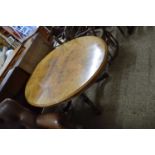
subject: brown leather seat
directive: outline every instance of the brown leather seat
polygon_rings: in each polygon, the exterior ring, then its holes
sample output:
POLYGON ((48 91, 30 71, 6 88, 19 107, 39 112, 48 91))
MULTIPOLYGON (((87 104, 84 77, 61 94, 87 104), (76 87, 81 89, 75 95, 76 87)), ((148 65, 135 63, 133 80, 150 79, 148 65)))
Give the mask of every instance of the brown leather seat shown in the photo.
POLYGON ((35 124, 36 116, 37 115, 35 115, 27 109, 23 107, 15 101, 9 98, 6 99, 0 103, 0 128, 36 128, 36 122, 35 124))
POLYGON ((53 113, 46 113, 48 114, 43 114, 38 116, 36 120, 37 125, 41 128, 58 129, 63 128, 60 122, 61 122, 61 118, 60 115, 53 113))
POLYGON ((61 117, 57 114, 53 113, 37 115, 33 113, 19 104, 15 101, 9 98, 6 99, 0 103, 0 128, 12 128, 10 129, 16 128, 14 129, 28 128, 32 129, 33 128, 53 128, 55 129, 62 128, 62 126, 60 123, 60 121, 61 117))

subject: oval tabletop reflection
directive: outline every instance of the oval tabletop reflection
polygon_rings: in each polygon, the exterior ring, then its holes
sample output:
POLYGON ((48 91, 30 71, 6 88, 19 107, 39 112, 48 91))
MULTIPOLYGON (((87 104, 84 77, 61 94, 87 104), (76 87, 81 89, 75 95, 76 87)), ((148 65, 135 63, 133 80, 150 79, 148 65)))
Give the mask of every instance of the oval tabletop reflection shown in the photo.
POLYGON ((97 37, 93 36, 84 36, 86 37, 81 37, 70 41, 65 43, 57 48, 51 52, 38 64, 30 78, 26 86, 25 93, 26 98, 29 103, 30 104, 37 107, 45 107, 60 103, 72 98, 74 96, 83 91, 98 75, 104 68, 107 61, 107 47, 105 42, 101 39, 97 37))

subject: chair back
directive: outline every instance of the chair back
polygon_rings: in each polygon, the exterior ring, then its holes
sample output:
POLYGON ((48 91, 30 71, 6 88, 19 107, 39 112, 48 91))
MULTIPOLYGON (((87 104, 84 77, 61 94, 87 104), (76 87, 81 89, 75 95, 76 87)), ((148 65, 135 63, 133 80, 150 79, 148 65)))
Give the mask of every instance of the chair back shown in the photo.
POLYGON ((18 129, 27 128, 36 128, 37 126, 35 122, 37 116, 30 111, 19 104, 15 101, 9 98, 8 98, 6 99, 0 103, 0 128, 14 128, 18 129))

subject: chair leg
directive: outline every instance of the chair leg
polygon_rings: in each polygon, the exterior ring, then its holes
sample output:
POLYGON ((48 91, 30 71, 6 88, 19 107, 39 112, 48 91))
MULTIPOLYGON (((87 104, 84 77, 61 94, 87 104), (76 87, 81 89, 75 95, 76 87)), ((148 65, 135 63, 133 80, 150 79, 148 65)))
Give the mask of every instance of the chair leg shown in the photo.
POLYGON ((119 31, 120 31, 123 36, 125 36, 125 34, 121 27, 122 26, 119 26, 117 27, 119 31))
POLYGON ((92 110, 96 113, 94 114, 101 114, 101 109, 90 100, 86 95, 87 94, 82 93, 81 96, 81 97, 84 101, 86 103, 90 106, 91 106, 92 110))

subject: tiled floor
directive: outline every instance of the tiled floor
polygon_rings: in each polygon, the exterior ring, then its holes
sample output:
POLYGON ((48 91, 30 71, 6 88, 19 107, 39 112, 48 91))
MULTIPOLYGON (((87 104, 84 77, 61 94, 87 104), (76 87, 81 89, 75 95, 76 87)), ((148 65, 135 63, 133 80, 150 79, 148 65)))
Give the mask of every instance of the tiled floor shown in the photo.
POLYGON ((75 99, 74 110, 72 114, 74 121, 83 126, 83 128, 155 128, 155 48, 155 27, 140 27, 136 29, 134 34, 130 36, 124 37, 119 32, 117 33, 118 39, 120 43, 120 48, 119 55, 113 63, 110 69, 110 78, 104 88, 99 84, 93 86, 87 91, 90 98, 96 102, 100 103, 103 109, 102 115, 97 116, 93 115, 88 106, 81 103, 80 99, 75 99))

